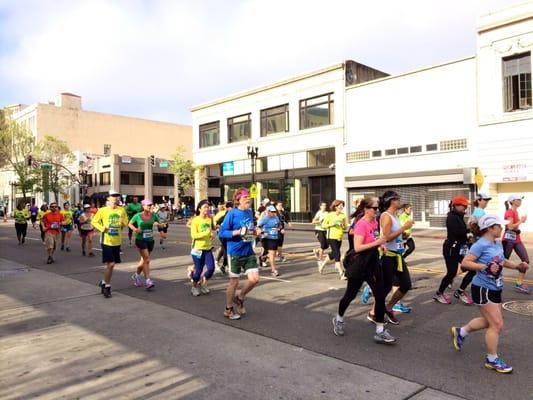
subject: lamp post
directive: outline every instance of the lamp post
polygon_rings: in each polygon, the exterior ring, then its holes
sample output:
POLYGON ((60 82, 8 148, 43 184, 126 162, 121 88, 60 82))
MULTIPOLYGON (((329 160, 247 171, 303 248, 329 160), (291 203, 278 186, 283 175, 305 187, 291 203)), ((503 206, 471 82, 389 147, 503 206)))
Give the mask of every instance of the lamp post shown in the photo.
MULTIPOLYGON (((256 161, 258 157, 258 148, 253 146, 247 146, 247 153, 248 157, 251 161, 252 181, 252 185, 255 185, 255 173, 256 161)), ((255 206, 254 208, 255 202, 255 197, 253 201, 252 199, 252 210, 256 211, 255 210, 255 206)))

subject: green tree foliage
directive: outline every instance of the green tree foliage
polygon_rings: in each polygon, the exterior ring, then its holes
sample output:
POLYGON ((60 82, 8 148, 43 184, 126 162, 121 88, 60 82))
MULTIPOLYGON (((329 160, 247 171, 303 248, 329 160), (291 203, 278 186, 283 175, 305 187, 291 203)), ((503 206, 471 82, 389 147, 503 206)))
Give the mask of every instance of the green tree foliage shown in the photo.
POLYGON ((185 158, 186 151, 181 145, 172 156, 173 161, 169 169, 173 173, 178 176, 180 188, 184 190, 189 188, 194 187, 194 174, 197 169, 201 168, 201 166, 195 165, 192 161, 185 158))

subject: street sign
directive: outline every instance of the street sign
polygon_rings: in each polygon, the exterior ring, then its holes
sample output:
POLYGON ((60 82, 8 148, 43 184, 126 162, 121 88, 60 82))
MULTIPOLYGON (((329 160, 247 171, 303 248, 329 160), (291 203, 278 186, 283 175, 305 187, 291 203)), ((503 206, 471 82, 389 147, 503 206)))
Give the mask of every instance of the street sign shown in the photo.
POLYGON ((159 167, 162 168, 168 168, 168 164, 169 165, 167 160, 161 160, 159 163, 159 167))
POLYGON ((256 184, 252 184, 250 187, 250 198, 254 198, 254 200, 257 196, 257 188, 256 184))
POLYGON ((481 188, 484 182, 484 178, 479 168, 476 168, 475 178, 475 182, 479 191, 480 187, 481 188))
POLYGON ((234 175, 234 162, 232 161, 230 162, 224 162, 222 165, 222 175, 225 176, 234 175))
POLYGON ((44 170, 51 170, 52 168, 53 167, 49 164, 44 163, 42 164, 41 165, 41 169, 44 170))

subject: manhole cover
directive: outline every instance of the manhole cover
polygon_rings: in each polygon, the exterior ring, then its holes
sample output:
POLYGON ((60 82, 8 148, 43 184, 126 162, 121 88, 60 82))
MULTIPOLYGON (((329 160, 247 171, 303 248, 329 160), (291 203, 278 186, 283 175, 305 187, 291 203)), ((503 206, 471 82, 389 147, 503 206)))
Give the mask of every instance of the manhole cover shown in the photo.
POLYGON ((507 302, 502 305, 505 310, 522 315, 533 316, 533 300, 518 300, 516 301, 511 301, 507 302))
POLYGON ((27 268, 21 267, 22 268, 17 268, 9 270, 0 271, 0 280, 5 279, 9 277, 18 275, 24 273, 31 271, 27 268))

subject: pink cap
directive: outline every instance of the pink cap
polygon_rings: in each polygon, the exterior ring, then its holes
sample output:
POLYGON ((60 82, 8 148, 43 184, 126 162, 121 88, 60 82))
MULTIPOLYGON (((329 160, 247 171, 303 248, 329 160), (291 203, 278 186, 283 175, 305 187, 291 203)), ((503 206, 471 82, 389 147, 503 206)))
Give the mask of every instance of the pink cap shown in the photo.
POLYGON ((144 206, 147 205, 153 205, 153 203, 151 199, 146 199, 142 200, 141 204, 144 206))

